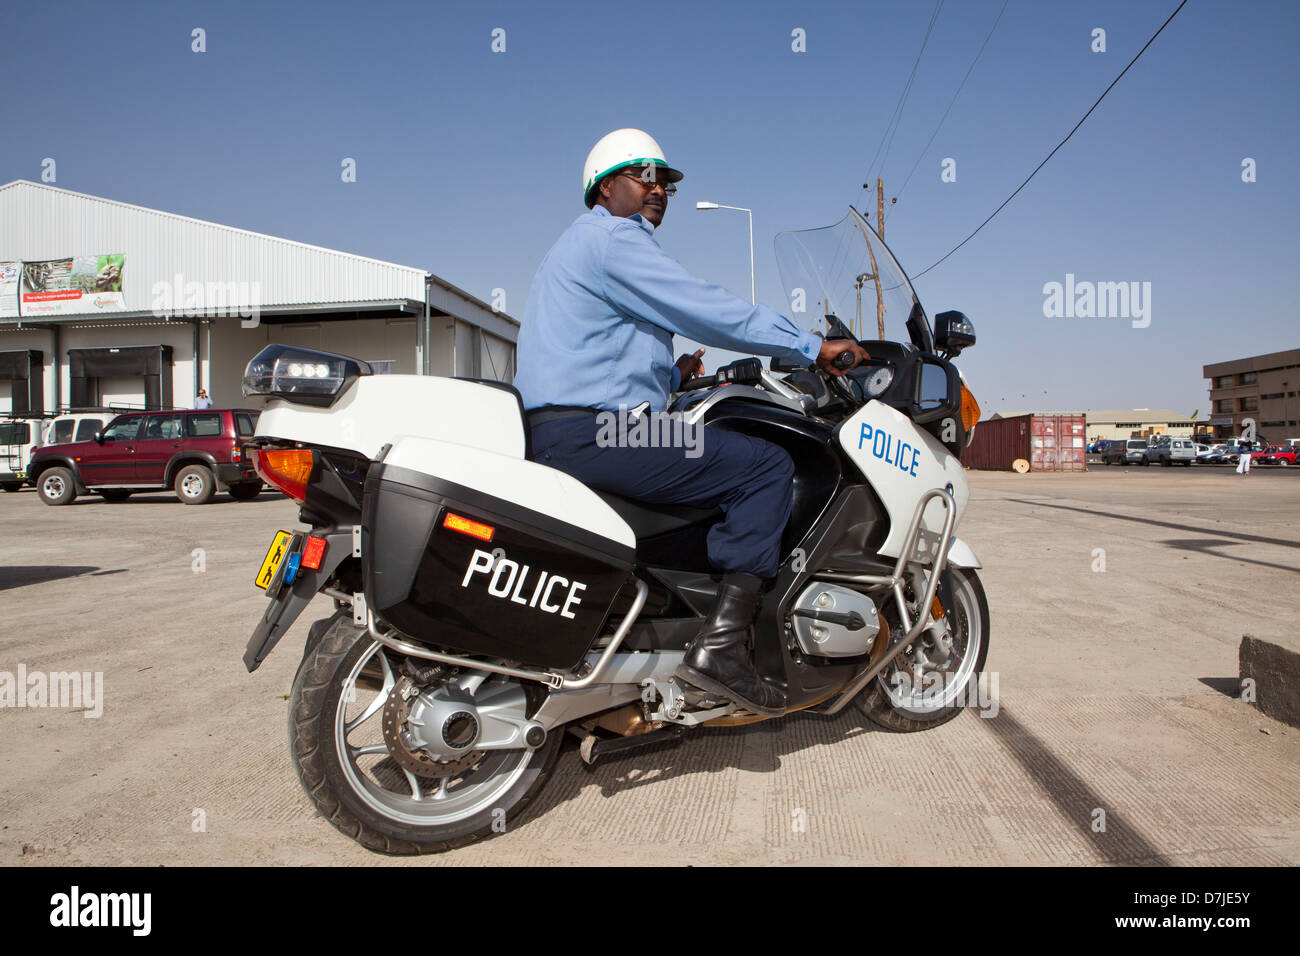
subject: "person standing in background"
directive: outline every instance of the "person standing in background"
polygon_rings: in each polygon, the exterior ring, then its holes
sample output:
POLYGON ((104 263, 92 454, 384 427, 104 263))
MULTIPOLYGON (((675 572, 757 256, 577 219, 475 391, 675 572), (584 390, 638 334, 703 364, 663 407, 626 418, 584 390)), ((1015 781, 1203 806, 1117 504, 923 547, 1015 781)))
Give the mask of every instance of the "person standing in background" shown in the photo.
POLYGON ((199 388, 197 396, 194 405, 195 410, 211 408, 213 404, 205 389, 199 388))
POLYGON ((1239 460, 1236 472, 1239 474, 1249 474, 1250 470, 1251 449, 1253 445, 1242 445, 1239 450, 1239 460))

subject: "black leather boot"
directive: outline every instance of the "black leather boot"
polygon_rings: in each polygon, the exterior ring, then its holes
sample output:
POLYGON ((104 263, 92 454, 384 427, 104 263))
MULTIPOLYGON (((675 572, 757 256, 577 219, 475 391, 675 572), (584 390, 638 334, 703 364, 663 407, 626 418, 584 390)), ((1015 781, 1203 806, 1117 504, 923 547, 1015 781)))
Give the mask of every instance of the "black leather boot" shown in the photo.
POLYGON ((682 663, 675 671, 675 676, 699 689, 728 698, 755 714, 775 716, 785 713, 784 694, 762 681, 756 671, 749 646, 753 635, 753 622, 758 610, 760 597, 757 591, 724 580, 713 611, 688 648, 682 663))

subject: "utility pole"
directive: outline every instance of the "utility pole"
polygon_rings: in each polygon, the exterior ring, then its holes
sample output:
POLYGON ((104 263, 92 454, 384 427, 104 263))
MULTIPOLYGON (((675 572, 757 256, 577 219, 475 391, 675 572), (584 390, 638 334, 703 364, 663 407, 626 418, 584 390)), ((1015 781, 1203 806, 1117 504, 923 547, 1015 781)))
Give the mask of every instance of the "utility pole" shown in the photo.
MULTIPOLYGON (((874 280, 877 297, 877 314, 878 336, 880 340, 885 340, 885 330, 884 325, 885 307, 883 299, 883 291, 871 238, 867 234, 868 230, 858 228, 867 244, 871 266, 871 272, 860 275, 857 279, 860 297, 860 283, 869 278, 874 280)), ((878 177, 876 181, 877 199, 877 222, 876 231, 883 242, 884 236, 883 213, 884 209, 883 186, 883 177, 878 177)), ((863 184, 863 188, 869 190, 869 184, 863 184)), ((858 219, 864 218, 858 213, 858 219)))
MULTIPOLYGON (((884 233, 883 212, 884 208, 883 195, 883 179, 878 176, 876 185, 877 191, 877 229, 882 240, 884 239, 884 233)), ((883 333, 881 337, 883 340, 883 333)))

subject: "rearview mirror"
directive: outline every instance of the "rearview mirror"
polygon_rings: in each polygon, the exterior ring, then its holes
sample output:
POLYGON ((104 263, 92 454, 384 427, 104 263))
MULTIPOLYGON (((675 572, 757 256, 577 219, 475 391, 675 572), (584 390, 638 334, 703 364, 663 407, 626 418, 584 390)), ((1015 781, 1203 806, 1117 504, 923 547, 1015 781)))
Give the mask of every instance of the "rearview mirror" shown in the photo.
POLYGON ((102 431, 97 430, 94 434, 93 439, 96 443, 102 446, 104 443, 105 439, 102 431))
POLYGON ((926 363, 922 365, 918 397, 918 405, 922 412, 930 411, 943 407, 949 401, 949 382, 946 368, 935 364, 926 363))

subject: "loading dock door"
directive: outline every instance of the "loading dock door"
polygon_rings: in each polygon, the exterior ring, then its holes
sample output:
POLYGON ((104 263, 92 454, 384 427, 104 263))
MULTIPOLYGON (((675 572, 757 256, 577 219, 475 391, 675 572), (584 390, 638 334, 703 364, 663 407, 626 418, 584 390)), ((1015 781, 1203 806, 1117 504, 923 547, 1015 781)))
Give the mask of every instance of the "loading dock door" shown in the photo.
POLYGON ((0 352, 0 383, 7 385, 9 407, 4 410, 11 414, 43 413, 44 391, 44 376, 43 353, 38 350, 15 350, 0 352))
POLYGON ((172 347, 167 345, 133 347, 68 349, 69 369, 70 403, 73 407, 89 407, 99 404, 101 385, 107 384, 111 392, 123 388, 123 379, 132 378, 143 383, 144 404, 146 409, 155 410, 172 407, 172 347))

